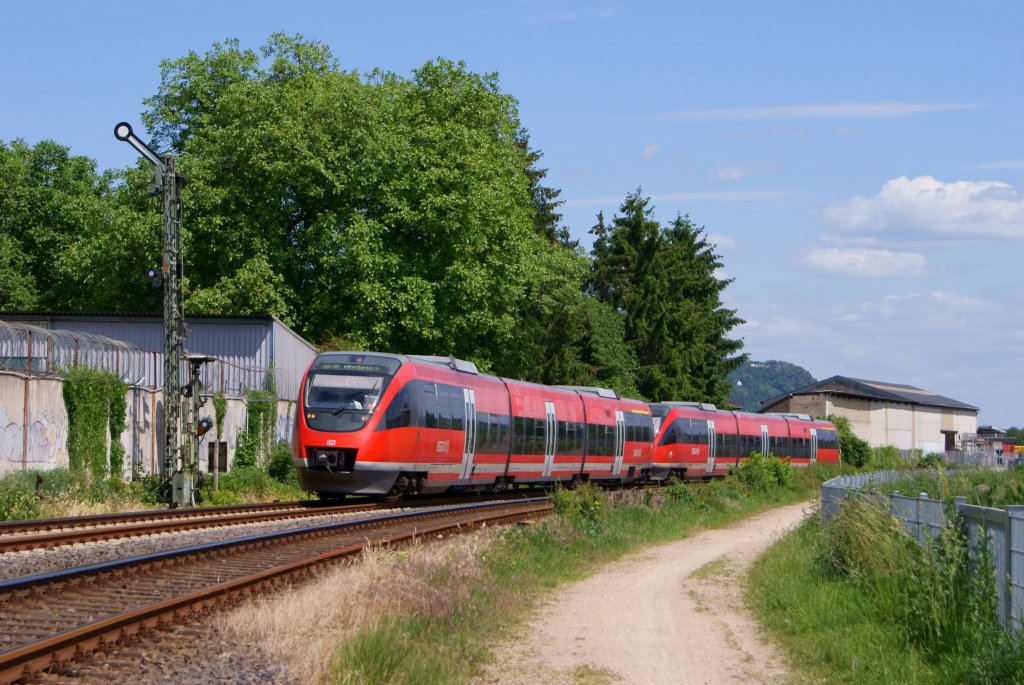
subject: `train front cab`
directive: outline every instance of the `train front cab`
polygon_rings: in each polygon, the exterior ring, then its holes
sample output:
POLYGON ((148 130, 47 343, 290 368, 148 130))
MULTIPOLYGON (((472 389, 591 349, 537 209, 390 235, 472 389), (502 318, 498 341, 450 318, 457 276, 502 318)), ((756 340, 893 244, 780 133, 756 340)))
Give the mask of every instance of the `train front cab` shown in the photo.
MULTIPOLYGON (((400 421, 400 417, 386 416, 383 410, 404 387, 412 373, 404 359, 396 355, 337 352, 321 354, 313 360, 303 380, 298 399, 298 419, 296 423, 293 458, 301 488, 328 496, 351 493, 368 494, 387 494, 405 464, 391 459, 382 459, 375 438, 377 426, 384 420, 400 421)), ((408 444, 410 435, 390 434, 392 454, 403 454, 401 442, 408 444)))

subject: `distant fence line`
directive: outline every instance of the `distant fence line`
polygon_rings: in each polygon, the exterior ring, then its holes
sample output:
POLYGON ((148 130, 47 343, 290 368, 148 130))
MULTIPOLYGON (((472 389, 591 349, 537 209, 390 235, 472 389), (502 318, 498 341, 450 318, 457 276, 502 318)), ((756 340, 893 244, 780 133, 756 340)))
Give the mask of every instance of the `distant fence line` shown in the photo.
MULTIPOLYGON (((163 371, 162 352, 143 350, 129 343, 94 334, 76 331, 47 329, 27 324, 0 321, 0 369, 23 373, 28 376, 62 378, 68 370, 77 367, 111 372, 129 385, 156 388, 162 386, 163 371)), ((289 400, 296 382, 286 371, 270 367, 243 366, 216 357, 214 362, 203 365, 200 377, 204 393, 222 392, 226 395, 241 395, 250 390, 286 389, 289 400)), ((179 372, 182 379, 188 380, 188 362, 182 361, 179 372)))
MULTIPOLYGON (((1008 506, 1004 509, 968 505, 964 497, 956 497, 955 512, 965 526, 969 552, 973 560, 979 560, 982 542, 986 542, 996 577, 999 617, 1003 626, 1019 633, 1024 623, 1024 506, 1008 506)), ((947 527, 949 519, 946 503, 928 498, 927 492, 911 498, 894 492, 882 496, 888 499, 891 513, 903 523, 905 529, 920 545, 925 546, 947 527)), ((846 499, 863 495, 861 491, 866 485, 890 485, 923 472, 883 471, 834 478, 821 485, 822 515, 825 520, 832 520, 838 513, 846 499)))

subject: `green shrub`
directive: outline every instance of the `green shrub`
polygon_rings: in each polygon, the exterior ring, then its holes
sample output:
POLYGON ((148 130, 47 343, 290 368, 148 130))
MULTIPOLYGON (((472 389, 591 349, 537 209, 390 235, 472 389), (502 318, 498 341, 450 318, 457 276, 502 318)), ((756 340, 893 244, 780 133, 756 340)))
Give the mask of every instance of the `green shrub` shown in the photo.
POLYGON ((706 508, 706 503, 698 496, 696 489, 700 486, 697 484, 690 484, 678 480, 674 480, 664 487, 662 491, 669 500, 698 510, 706 508))
POLYGON ((757 452, 753 452, 748 460, 741 462, 735 471, 736 478, 747 488, 760 492, 766 492, 775 487, 789 488, 795 481, 795 475, 793 467, 788 460, 783 460, 773 456, 766 457, 757 452))
POLYGON ((278 481, 284 483, 298 484, 297 473, 293 462, 291 445, 285 441, 279 441, 275 445, 272 451, 270 461, 268 465, 268 471, 269 475, 278 481))
POLYGON ((859 468, 865 466, 869 461, 871 454, 870 448, 867 442, 860 438, 853 432, 848 419, 844 416, 830 415, 825 418, 836 426, 843 463, 859 468))
POLYGON ((605 509, 604 495, 599 487, 591 483, 580 483, 572 489, 558 488, 551 495, 553 505, 556 513, 565 517, 576 523, 596 524, 601 519, 605 509))
POLYGON ((36 493, 30 488, 21 483, 6 479, 0 483, 0 520, 15 520, 30 519, 38 517, 39 499, 36 493))
POLYGON ((769 454, 768 461, 768 467, 774 481, 775 485, 784 488, 789 488, 795 483, 796 477, 794 468, 788 459, 781 459, 769 454))
POLYGON ((899 468, 901 464, 899 449, 892 445, 872 449, 867 465, 869 468, 877 470, 886 470, 899 468))
POLYGON ((734 476, 746 487, 755 491, 766 492, 776 484, 775 479, 767 458, 758 452, 753 452, 749 458, 741 463, 734 469, 734 476))
POLYGON ((944 470, 946 467, 945 459, 943 455, 936 453, 930 453, 919 459, 916 466, 920 469, 929 469, 944 470))

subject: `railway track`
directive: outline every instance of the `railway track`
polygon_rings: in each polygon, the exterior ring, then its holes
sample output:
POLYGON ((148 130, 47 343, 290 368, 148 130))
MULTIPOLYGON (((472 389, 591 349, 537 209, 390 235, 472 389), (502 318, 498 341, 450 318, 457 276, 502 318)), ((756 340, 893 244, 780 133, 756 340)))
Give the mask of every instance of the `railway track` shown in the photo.
POLYGON ((0 685, 31 680, 39 671, 60 670, 97 652, 102 654, 178 620, 193 620, 204 612, 229 603, 242 596, 301 578, 324 564, 336 563, 357 554, 368 545, 404 543, 419 537, 440 535, 547 515, 553 507, 546 497, 449 506, 409 512, 389 513, 371 517, 182 548, 59 571, 0 581, 0 617, 6 630, 0 635, 0 685))
MULTIPOLYGON (((321 502, 282 502, 217 507, 203 507, 184 509, 141 511, 67 518, 0 522, 0 553, 54 547, 64 545, 225 526, 384 510, 397 507, 430 506, 440 504, 479 501, 479 497, 447 497, 383 503, 366 500, 356 503, 332 505, 321 502)), ((513 493, 507 493, 494 499, 522 497, 513 493)))
POLYGON ((0 553, 138 536, 250 523, 377 510, 381 505, 368 502, 344 505, 326 506, 316 503, 292 502, 173 510, 160 510, 57 519, 0 523, 0 553))

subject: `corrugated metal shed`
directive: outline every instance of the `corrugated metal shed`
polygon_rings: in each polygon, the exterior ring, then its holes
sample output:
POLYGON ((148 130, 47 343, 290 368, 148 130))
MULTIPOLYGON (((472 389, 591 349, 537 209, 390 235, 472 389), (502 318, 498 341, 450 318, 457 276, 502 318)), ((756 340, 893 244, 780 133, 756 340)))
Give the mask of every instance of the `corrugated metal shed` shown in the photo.
MULTIPOLYGON (((267 368, 273 368, 279 397, 294 400, 303 372, 316 354, 314 347, 273 316, 236 316, 195 315, 186 317, 187 334, 186 347, 188 352, 213 356, 223 361, 204 370, 204 384, 208 387, 223 387, 227 391, 264 387, 267 368)), ((140 384, 156 387, 162 385, 163 369, 163 324, 160 315, 144 314, 18 312, 0 314, 0 319, 12 322, 27 323, 44 328, 77 331, 96 334, 130 343, 152 355, 145 377, 140 384)))

